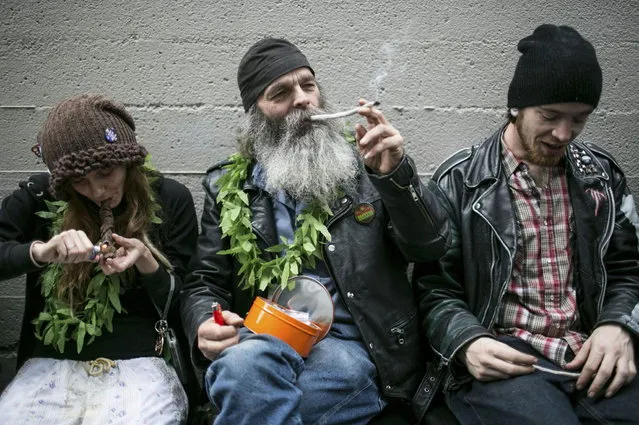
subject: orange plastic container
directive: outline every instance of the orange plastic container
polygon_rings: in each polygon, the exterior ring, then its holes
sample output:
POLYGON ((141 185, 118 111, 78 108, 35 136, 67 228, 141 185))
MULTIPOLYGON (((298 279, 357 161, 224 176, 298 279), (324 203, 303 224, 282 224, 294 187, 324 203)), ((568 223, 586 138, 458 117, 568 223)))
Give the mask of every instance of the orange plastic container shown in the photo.
POLYGON ((273 302, 262 297, 256 297, 247 315, 244 320, 244 324, 248 329, 257 334, 268 334, 276 337, 287 343, 297 352, 303 357, 307 357, 313 346, 318 340, 323 330, 321 327, 313 323, 306 323, 296 319, 286 314, 273 302))

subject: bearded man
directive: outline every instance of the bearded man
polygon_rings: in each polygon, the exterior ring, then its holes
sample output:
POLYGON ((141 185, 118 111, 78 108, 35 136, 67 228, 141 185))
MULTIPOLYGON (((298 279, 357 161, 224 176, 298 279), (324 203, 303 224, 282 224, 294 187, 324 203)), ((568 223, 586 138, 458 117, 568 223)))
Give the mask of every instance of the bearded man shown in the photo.
POLYGON ((206 369, 205 390, 219 413, 214 424, 366 424, 391 401, 409 400, 419 380, 422 363, 416 305, 405 269, 410 261, 438 259, 448 244, 447 221, 434 199, 432 189, 421 184, 411 159, 404 153, 403 138, 378 109, 358 107, 359 114, 366 119, 366 125, 355 126, 355 146, 345 140, 343 124, 336 121, 311 121, 309 117, 327 110, 312 68, 300 50, 286 40, 268 38, 255 43, 245 54, 238 69, 238 82, 248 121, 239 136, 239 154, 210 169, 204 183, 206 194, 199 242, 182 295, 182 313, 195 364, 206 369), (300 274, 317 279, 331 295, 335 310, 333 323, 327 335, 313 347, 306 359, 282 340, 269 335, 254 334, 242 326, 245 313, 256 295, 265 295, 290 275, 300 274), (222 325, 210 320, 213 301, 223 306, 222 325), (320 238, 308 236, 311 227, 320 238))
POLYGON ((602 74, 593 46, 570 26, 541 25, 517 44, 521 53, 508 93, 508 122, 479 146, 456 153, 440 167, 434 176, 450 210, 452 245, 434 271, 428 264, 417 268, 424 329, 436 355, 423 384, 428 391, 417 391, 415 407, 426 407, 437 383, 442 383, 447 403, 461 424, 637 424, 634 404, 639 397, 634 348, 639 334, 639 218, 624 175, 613 157, 596 145, 576 140, 599 101, 602 88, 602 74))

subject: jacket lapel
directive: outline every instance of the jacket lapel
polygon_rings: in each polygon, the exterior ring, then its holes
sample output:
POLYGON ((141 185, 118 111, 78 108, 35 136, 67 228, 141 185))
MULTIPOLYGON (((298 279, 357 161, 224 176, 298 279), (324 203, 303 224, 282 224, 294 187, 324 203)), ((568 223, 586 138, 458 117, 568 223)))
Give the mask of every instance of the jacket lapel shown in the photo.
POLYGON ((516 237, 515 216, 511 203, 503 201, 511 198, 506 178, 502 175, 503 171, 501 163, 501 146, 500 139, 503 128, 494 134, 488 142, 481 145, 475 149, 483 151, 473 156, 469 174, 465 184, 467 188, 473 195, 472 209, 486 221, 493 231, 493 233, 508 252, 511 262, 514 257, 516 245, 516 237))

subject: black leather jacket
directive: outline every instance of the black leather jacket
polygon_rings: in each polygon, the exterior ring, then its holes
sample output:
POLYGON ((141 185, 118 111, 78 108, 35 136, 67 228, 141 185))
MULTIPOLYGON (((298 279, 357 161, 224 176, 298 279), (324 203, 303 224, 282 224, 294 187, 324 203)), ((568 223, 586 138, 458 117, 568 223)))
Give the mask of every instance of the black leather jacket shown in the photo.
MULTIPOLYGON (((417 305, 406 272, 407 261, 439 259, 448 246, 448 230, 446 217, 434 198, 434 184, 428 187, 422 186, 411 159, 406 156, 397 169, 388 176, 374 176, 361 171, 356 192, 345 196, 332 209, 333 215, 326 224, 333 240, 324 245, 323 254, 332 278, 359 329, 379 372, 383 393, 387 396, 407 399, 411 397, 423 372, 424 362, 420 352, 419 322, 417 318, 417 305), (364 203, 371 204, 376 212, 373 221, 367 224, 358 223, 353 214, 356 207, 364 203)), ((228 248, 228 240, 222 239, 219 227, 220 213, 219 205, 215 201, 218 191, 216 183, 222 172, 221 164, 210 169, 203 183, 206 195, 196 256, 192 260, 182 293, 181 309, 186 333, 190 341, 195 366, 206 367, 208 362, 197 348, 197 330, 201 323, 211 318, 211 302, 218 301, 226 308, 244 316, 255 295, 239 289, 237 273, 239 266, 232 256, 216 254, 221 250, 228 248)), ((243 188, 249 197, 253 229, 262 249, 278 243, 271 196, 253 184, 250 169, 243 188)))
MULTIPOLYGON (((512 273, 516 244, 515 214, 511 204, 508 185, 502 169, 501 156, 500 130, 482 144, 459 152, 442 164, 434 176, 451 218, 452 247, 436 266, 442 272, 433 273, 432 264, 418 266, 416 273, 424 331, 434 352, 435 361, 429 368, 414 401, 422 408, 427 405, 437 386, 445 380, 445 388, 450 388, 470 377, 465 368, 453 359, 461 346, 481 336, 491 336, 498 309, 512 273)), ((567 176, 574 217, 573 244, 573 266, 581 330, 589 334, 598 326, 605 323, 618 323, 635 335, 639 334, 639 261, 637 228, 639 221, 624 175, 615 161, 609 154, 593 144, 573 142, 567 148, 567 176)))

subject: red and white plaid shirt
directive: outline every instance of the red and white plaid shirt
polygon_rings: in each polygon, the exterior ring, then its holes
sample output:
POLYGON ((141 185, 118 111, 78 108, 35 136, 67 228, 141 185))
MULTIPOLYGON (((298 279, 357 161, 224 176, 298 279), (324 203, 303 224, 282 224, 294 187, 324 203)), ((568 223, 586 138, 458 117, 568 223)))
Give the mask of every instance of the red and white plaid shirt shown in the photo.
POLYGON ((576 295, 573 283, 572 249, 571 244, 571 223, 572 211, 564 165, 543 168, 542 184, 537 186, 526 164, 518 159, 502 141, 502 163, 506 173, 517 221, 517 244, 512 276, 501 304, 495 328, 497 334, 513 335, 525 341, 551 361, 562 366, 566 363, 565 355, 569 346, 575 354, 579 351, 585 339, 583 335, 573 329, 578 320, 576 295))

